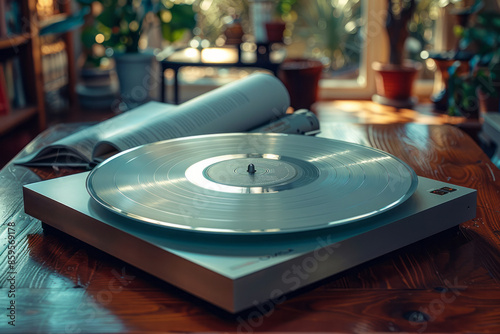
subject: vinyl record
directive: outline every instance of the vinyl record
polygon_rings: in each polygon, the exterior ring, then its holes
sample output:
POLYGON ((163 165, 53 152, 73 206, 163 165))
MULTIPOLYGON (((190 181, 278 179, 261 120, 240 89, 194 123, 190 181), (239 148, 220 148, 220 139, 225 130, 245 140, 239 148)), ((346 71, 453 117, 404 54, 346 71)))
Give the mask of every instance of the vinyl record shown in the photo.
POLYGON ((170 228, 199 232, 230 234, 270 234, 306 231, 331 227, 360 221, 386 211, 400 204, 412 195, 417 186, 417 176, 408 165, 391 155, 379 150, 351 143, 329 139, 295 135, 253 133, 249 134, 224 134, 197 136, 170 140, 141 146, 121 153, 105 161, 92 170, 87 179, 87 188, 91 196, 107 209, 131 219, 131 223, 149 223, 170 228))

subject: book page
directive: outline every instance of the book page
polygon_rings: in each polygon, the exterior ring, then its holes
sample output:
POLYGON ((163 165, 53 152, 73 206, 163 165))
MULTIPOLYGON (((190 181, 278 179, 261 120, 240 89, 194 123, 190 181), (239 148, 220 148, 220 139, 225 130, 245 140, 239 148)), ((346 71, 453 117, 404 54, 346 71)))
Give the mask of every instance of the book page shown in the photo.
POLYGON ((93 154, 94 160, 102 160, 98 157, 105 157, 116 151, 120 151, 148 143, 185 136, 229 132, 240 132, 249 130, 279 118, 285 114, 290 102, 287 90, 279 79, 269 74, 256 73, 237 81, 225 85, 186 102, 176 107, 171 111, 146 120, 132 132, 128 131, 121 131, 98 143, 93 154))
POLYGON ((16 164, 43 166, 88 166, 92 161, 92 152, 96 144, 100 141, 108 139, 118 133, 129 133, 134 131, 150 118, 154 118, 163 113, 176 107, 173 105, 156 102, 150 102, 122 114, 116 116, 85 129, 74 133, 55 142, 39 151, 31 152, 27 155, 15 161, 16 164))

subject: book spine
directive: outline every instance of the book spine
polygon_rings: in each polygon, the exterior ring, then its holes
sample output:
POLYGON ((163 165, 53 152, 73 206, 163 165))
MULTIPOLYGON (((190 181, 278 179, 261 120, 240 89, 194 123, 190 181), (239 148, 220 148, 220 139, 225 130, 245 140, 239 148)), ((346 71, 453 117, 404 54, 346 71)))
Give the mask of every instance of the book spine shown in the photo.
POLYGON ((11 105, 13 105, 13 100, 14 102, 16 91, 15 93, 14 77, 13 68, 13 64, 12 59, 9 59, 5 61, 4 66, 4 73, 6 85, 7 94, 11 105))
POLYGON ((15 93, 13 102, 16 108, 25 108, 27 105, 27 101, 23 76, 20 58, 18 57, 12 59, 13 69, 13 74, 14 80, 13 84, 15 93))
POLYGON ((10 112, 10 103, 7 91, 7 85, 5 77, 4 67, 3 64, 0 64, 0 115, 8 115, 10 112))
POLYGON ((21 14, 20 1, 14 0, 0 0, 0 2, 3 2, 4 4, 5 11, 3 11, 4 15, 2 15, 5 23, 6 35, 13 35, 22 33, 22 20, 20 20, 21 14))
POLYGON ((66 46, 63 40, 59 40, 51 43, 46 43, 42 45, 42 67, 43 71, 45 100, 49 109, 55 113, 63 111, 67 107, 69 102, 65 93, 65 90, 68 85, 68 76, 66 71, 68 64, 68 60, 66 46))
POLYGON ((5 37, 7 37, 8 34, 6 17, 7 15, 7 11, 6 0, 0 0, 0 38, 5 37))

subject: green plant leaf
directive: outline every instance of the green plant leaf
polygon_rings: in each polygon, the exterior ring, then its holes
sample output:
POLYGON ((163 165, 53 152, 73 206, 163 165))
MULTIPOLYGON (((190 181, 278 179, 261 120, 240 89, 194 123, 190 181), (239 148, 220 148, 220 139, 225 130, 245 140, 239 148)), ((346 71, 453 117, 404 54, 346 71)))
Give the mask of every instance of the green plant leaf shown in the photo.
POLYGON ((83 45, 88 49, 89 49, 96 43, 95 39, 96 35, 100 33, 94 26, 90 26, 83 29, 82 28, 81 36, 81 40, 83 45))
POLYGON ((168 10, 171 14, 169 22, 165 22, 162 18, 161 12, 158 13, 159 17, 161 21, 162 33, 164 39, 170 42, 174 42, 178 40, 183 36, 186 31, 190 31, 196 27, 196 15, 192 6, 184 4, 177 4, 167 9, 164 6, 163 10, 168 10))
POLYGON ((97 21, 110 28, 114 27, 115 26, 119 23, 119 17, 115 8, 111 7, 105 7, 103 11, 96 18, 97 21))

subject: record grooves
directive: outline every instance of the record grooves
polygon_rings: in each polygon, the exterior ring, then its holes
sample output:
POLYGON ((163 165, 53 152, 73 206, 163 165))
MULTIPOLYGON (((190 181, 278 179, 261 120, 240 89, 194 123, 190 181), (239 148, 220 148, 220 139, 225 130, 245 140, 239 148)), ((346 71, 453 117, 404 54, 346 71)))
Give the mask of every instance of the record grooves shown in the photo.
POLYGON ((109 210, 132 219, 131 223, 150 223, 158 226, 196 232, 224 234, 271 234, 310 231, 359 221, 381 213, 402 203, 412 195, 418 185, 417 177, 413 170, 402 161, 387 153, 371 148, 341 141, 307 136, 253 133, 249 134, 224 134, 199 136, 176 139, 142 146, 121 153, 97 166, 87 177, 87 190, 96 201, 109 210))

